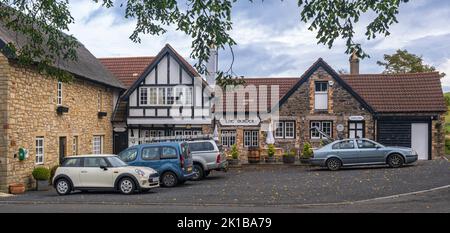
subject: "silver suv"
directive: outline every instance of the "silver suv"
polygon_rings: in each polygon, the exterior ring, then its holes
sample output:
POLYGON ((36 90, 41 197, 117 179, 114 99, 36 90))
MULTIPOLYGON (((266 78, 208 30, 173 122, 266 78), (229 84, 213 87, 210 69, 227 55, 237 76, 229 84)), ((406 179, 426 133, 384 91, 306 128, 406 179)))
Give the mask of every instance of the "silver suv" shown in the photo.
POLYGON ((200 180, 209 175, 211 171, 215 170, 218 171, 227 171, 228 163, 223 153, 219 148, 214 140, 199 140, 195 141, 188 141, 189 146, 193 159, 193 170, 195 174, 191 179, 195 181, 200 180))

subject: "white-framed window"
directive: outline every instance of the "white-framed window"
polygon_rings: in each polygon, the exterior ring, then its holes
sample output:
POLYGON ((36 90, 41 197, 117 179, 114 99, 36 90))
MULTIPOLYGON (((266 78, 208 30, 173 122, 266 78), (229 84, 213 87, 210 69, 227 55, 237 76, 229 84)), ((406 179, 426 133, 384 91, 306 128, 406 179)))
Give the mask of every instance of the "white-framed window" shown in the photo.
POLYGON ((93 154, 102 154, 103 152, 103 136, 94 136, 93 139, 93 154))
MULTIPOLYGON (((316 127, 320 130, 326 134, 330 137, 332 137, 332 121, 312 121, 310 122, 311 128, 316 127)), ((311 130, 311 139, 320 139, 324 137, 316 130, 311 130)))
POLYGON ((170 87, 168 87, 167 90, 167 105, 173 105, 175 103, 174 98, 175 100, 174 95, 174 88, 170 87))
POLYGON ((35 154, 36 152, 35 163, 38 164, 43 164, 44 162, 44 137, 39 136, 41 137, 36 137, 35 144, 35 154))
POLYGON ((277 122, 275 123, 276 127, 275 134, 275 138, 283 138, 284 136, 284 125, 283 123, 285 122, 277 122))
POLYGON ((185 92, 185 99, 184 104, 187 105, 192 105, 193 101, 193 88, 191 87, 186 87, 184 88, 185 92))
POLYGON ((364 138, 364 121, 350 121, 349 124, 349 138, 364 138))
POLYGON ((184 132, 184 136, 192 136, 192 131, 188 130, 185 130, 184 132))
POLYGON ((140 105, 147 105, 148 103, 148 89, 146 88, 140 88, 140 105))
POLYGON ((102 110, 102 93, 103 92, 99 91, 98 90, 97 101, 98 112, 101 112, 102 110))
POLYGON ((284 123, 285 127, 285 138, 294 138, 295 136, 295 123, 292 121, 287 121, 284 123))
POLYGON ((78 136, 74 136, 72 142, 72 155, 78 155, 78 136))
POLYGON ((221 144, 226 147, 230 147, 236 143, 236 131, 234 130, 222 130, 221 133, 221 144))
POLYGON ((315 83, 315 105, 314 105, 316 110, 327 110, 328 108, 328 82, 326 81, 320 81, 316 82, 315 83))
POLYGON ((158 97, 157 90, 159 90, 155 87, 150 87, 149 89, 148 87, 149 97, 149 105, 157 105, 157 101, 158 97))
POLYGON ((63 97, 63 90, 62 83, 63 82, 59 81, 57 83, 57 104, 58 106, 62 105, 63 97))
POLYGON ((175 136, 183 136, 183 131, 181 130, 175 130, 175 136))
POLYGON ((257 147, 259 144, 259 140, 258 142, 259 136, 259 131, 257 130, 245 130, 244 133, 244 146, 247 147, 257 147))
POLYGON ((280 122, 276 122, 276 127, 277 127, 275 131, 275 138, 295 138, 295 122, 293 121, 278 121, 280 122))
POLYGON ((166 103, 166 97, 167 99, 166 92, 166 88, 158 88, 158 105, 165 105, 166 103))

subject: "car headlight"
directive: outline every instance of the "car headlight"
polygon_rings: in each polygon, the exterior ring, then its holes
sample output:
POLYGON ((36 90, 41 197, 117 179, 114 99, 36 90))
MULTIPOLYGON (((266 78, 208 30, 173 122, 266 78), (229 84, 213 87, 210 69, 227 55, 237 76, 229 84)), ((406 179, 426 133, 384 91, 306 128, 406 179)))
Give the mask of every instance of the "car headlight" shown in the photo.
POLYGON ((135 171, 138 175, 143 176, 145 176, 145 172, 139 169, 135 169, 135 171))

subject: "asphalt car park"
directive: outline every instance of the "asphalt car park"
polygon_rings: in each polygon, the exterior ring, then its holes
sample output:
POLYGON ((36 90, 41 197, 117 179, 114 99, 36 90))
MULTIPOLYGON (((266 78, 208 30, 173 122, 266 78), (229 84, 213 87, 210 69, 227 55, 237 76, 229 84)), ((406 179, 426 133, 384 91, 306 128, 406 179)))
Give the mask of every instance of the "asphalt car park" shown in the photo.
POLYGON ((92 192, 84 193, 78 192, 65 196, 60 196, 53 190, 40 192, 36 191, 29 191, 22 195, 0 198, 0 205, 7 204, 92 204, 126 204, 130 205, 149 204, 179 205, 183 206, 196 205, 258 205, 262 206, 279 205, 293 205, 350 202, 430 189, 450 185, 450 163, 443 159, 429 161, 420 161, 413 165, 394 169, 386 166, 345 168, 339 171, 330 171, 326 169, 315 167, 293 165, 249 165, 231 169, 227 173, 221 172, 216 172, 198 182, 189 181, 173 188, 156 188, 147 193, 139 193, 132 195, 122 195, 112 192, 92 192))

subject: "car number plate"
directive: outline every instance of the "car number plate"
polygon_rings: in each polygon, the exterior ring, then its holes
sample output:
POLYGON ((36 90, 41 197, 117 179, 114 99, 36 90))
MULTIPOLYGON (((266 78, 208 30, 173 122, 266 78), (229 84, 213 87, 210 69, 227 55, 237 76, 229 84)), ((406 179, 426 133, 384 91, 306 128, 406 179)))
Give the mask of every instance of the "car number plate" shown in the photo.
POLYGON ((159 178, 157 177, 155 177, 153 178, 152 179, 153 182, 158 182, 159 180, 159 178))

